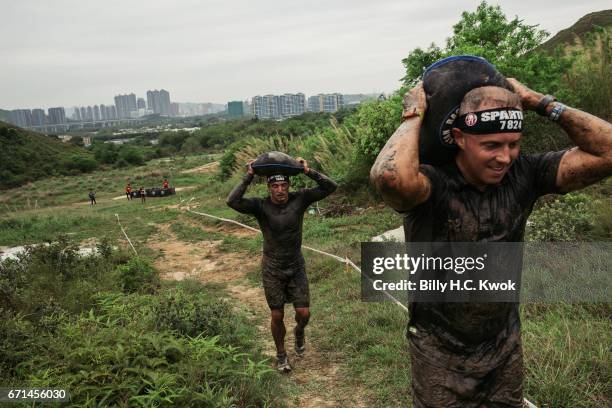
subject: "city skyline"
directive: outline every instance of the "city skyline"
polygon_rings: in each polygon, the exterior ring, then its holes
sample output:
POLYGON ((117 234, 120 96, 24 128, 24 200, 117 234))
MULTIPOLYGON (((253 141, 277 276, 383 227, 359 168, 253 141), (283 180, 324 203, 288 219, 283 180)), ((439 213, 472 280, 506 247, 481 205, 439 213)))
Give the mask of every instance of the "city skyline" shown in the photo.
MULTIPOLYGON (((0 44, 0 56, 3 60, 3 74, 0 78, 0 108, 8 110, 44 106, 84 106, 109 102, 108 97, 130 91, 142 97, 146 91, 162 85, 173 92, 173 100, 225 103, 231 100, 243 100, 257 94, 279 94, 298 91, 310 95, 337 90, 345 94, 383 92, 387 93, 399 88, 404 71, 401 61, 415 47, 427 48, 433 41, 440 46, 452 33, 452 25, 459 21, 462 11, 474 11, 480 0, 420 3, 392 0, 375 3, 357 0, 316 1, 292 4, 274 0, 260 4, 239 0, 231 5, 219 1, 205 2, 186 0, 176 3, 152 1, 85 3, 68 0, 49 2, 27 0, 7 2, 3 7, 4 24, 0 28, 0 34, 13 40, 0 44), (24 15, 28 20, 28 30, 21 29, 24 15)), ((570 26, 587 13, 610 8, 606 1, 595 0, 585 4, 566 0, 533 2, 504 0, 490 3, 499 5, 510 20, 517 14, 526 24, 537 25, 553 34, 570 26)))
MULTIPOLYGON (((149 115, 158 113, 164 115, 171 113, 172 105, 228 105, 231 101, 229 100, 222 103, 200 102, 170 102, 168 91, 163 89, 153 91, 149 90, 145 93, 147 100, 139 96, 133 92, 114 95, 112 104, 107 105, 98 103, 82 105, 70 104, 61 107, 70 112, 69 116, 74 120, 73 116, 77 116, 81 119, 86 120, 93 120, 97 117, 102 120, 105 115, 103 108, 112 108, 116 110, 113 116, 116 119, 129 117, 130 112, 138 111, 141 109, 145 109, 149 115), (166 108, 162 109, 159 105, 158 97, 161 92, 165 92, 166 108), (131 108, 121 109, 124 103, 129 104, 131 108), (82 109, 91 109, 89 113, 82 113, 82 109), (96 116, 94 110, 98 107, 99 114, 96 116), (124 102, 129 99, 130 102, 124 102)), ((11 111, 21 111, 25 110, 36 111, 42 111, 44 115, 45 109, 52 109, 55 107, 50 107, 44 108, 39 104, 32 107, 33 106, 14 108, 4 110, 11 111)), ((331 93, 320 92, 308 96, 308 99, 325 95, 339 95, 340 97, 352 94, 335 92, 331 93)), ((249 97, 244 100, 250 102, 257 97, 261 97, 262 93, 249 97)), ((378 92, 369 93, 363 92, 352 95, 378 95, 378 92)), ((284 92, 279 97, 285 95, 294 95, 290 93, 284 92)), ((296 92, 295 95, 305 95, 303 92, 296 92)), ((305 111, 312 111, 306 106, 305 111)), ((307 101, 304 105, 308 105, 307 101)))

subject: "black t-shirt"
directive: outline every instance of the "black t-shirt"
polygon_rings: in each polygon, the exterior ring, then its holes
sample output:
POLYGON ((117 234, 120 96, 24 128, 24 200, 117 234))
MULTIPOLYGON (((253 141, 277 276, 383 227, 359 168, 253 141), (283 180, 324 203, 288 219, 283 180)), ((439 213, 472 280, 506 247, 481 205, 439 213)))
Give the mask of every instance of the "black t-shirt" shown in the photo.
MULTIPOLYGON (((556 186, 556 175, 561 158, 565 151, 531 155, 519 155, 499 185, 487 187, 484 191, 480 191, 465 180, 455 162, 441 167, 421 165, 419 170, 429 178, 432 188, 429 198, 406 214, 404 221, 406 242, 519 242, 523 240, 526 222, 538 197, 552 193, 561 193, 556 186)), ((417 349, 424 357, 438 362, 443 361, 451 368, 487 369, 494 367, 516 348, 520 338, 520 324, 517 303, 411 303, 409 325, 416 329, 411 337, 417 349), (420 336, 427 336, 427 341, 419 342, 420 336)))
POLYGON ((331 179, 311 169, 308 176, 317 182, 319 186, 289 193, 288 201, 284 204, 273 204, 270 197, 262 198, 242 198, 244 193, 252 178, 247 176, 230 194, 228 198, 228 205, 241 213, 254 215, 258 222, 264 238, 263 259, 264 266, 275 270, 285 270, 290 271, 303 265, 303 258, 301 253, 302 235, 302 226, 304 214, 309 205, 324 198, 333 192, 337 186, 331 179))

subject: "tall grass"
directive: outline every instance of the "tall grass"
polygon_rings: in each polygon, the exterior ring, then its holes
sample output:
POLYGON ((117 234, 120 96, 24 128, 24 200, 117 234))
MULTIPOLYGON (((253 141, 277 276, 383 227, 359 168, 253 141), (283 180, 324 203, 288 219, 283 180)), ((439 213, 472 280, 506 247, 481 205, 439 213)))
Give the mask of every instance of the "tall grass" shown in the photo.
MULTIPOLYGON (((295 157, 300 156, 306 159, 311 167, 316 168, 332 178, 344 187, 349 188, 359 185, 363 185, 363 180, 368 171, 366 161, 360 156, 356 136, 345 126, 341 126, 332 118, 329 128, 320 130, 309 136, 301 138, 293 138, 276 136, 265 138, 252 138, 242 141, 239 146, 226 152, 225 162, 233 164, 225 171, 234 176, 244 174, 246 163, 263 153, 274 150, 281 151, 295 157)), ((298 187, 304 185, 296 178, 297 183, 293 183, 298 187)))

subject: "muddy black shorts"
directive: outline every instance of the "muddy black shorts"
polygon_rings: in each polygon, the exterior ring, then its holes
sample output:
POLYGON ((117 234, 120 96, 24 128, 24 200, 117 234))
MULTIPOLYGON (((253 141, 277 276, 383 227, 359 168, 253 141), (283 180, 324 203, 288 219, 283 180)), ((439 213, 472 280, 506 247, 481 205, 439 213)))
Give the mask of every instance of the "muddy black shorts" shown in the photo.
MULTIPOLYGON (((436 359, 436 349, 430 349, 427 357, 423 356, 416 348, 415 342, 410 341, 413 402, 413 408, 429 408, 434 407, 457 408, 523 408, 522 384, 523 380, 523 372, 522 349, 519 343, 515 349, 502 361, 495 367, 482 370, 464 370, 451 369, 443 364, 448 357, 442 354, 436 359)), ((420 349, 427 348, 428 336, 421 336, 418 340, 420 349)), ((409 334, 409 339, 414 340, 409 334)))
POLYGON ((263 284, 266 300, 270 309, 283 309, 286 303, 292 303, 295 308, 300 308, 309 307, 309 302, 310 298, 308 281, 304 266, 302 265, 297 267, 292 270, 277 270, 262 265, 262 276, 263 284))

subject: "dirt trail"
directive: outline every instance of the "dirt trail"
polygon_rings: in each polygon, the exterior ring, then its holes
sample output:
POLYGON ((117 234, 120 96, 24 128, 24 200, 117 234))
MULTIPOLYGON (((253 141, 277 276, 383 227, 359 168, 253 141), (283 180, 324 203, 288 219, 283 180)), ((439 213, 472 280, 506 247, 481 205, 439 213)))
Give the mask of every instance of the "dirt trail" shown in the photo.
POLYGON ((208 173, 215 172, 218 170, 219 166, 219 161, 213 161, 215 162, 208 163, 204 165, 200 166, 194 168, 181 171, 182 174, 199 173, 208 173))
MULTIPOLYGON (((260 261, 259 257, 237 252, 228 253, 220 250, 221 240, 212 240, 193 243, 180 241, 171 230, 169 225, 162 225, 158 234, 148 239, 146 244, 153 250, 163 252, 163 256, 156 261, 156 267, 162 272, 162 278, 180 280, 190 277, 204 282, 225 284, 232 298, 245 306, 252 314, 264 341, 264 352, 273 362, 276 353, 269 330, 269 312, 262 288, 249 282, 246 277, 247 272, 257 268, 260 261)), ((339 365, 337 356, 329 353, 321 353, 307 340, 307 352, 304 358, 297 357, 293 350, 293 338, 292 329, 294 325, 292 309, 287 307, 285 320, 287 327, 286 345, 293 370, 290 376, 301 392, 290 402, 291 406, 308 408, 329 407, 367 407, 362 390, 343 386, 343 379, 338 372, 339 365)), ((217 227, 198 225, 205 231, 228 234, 243 238, 256 235, 257 233, 236 227, 224 225, 217 227)))

